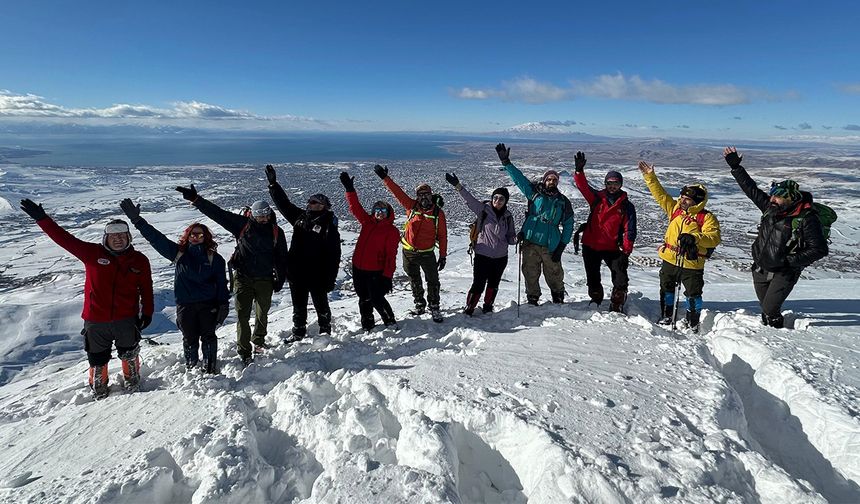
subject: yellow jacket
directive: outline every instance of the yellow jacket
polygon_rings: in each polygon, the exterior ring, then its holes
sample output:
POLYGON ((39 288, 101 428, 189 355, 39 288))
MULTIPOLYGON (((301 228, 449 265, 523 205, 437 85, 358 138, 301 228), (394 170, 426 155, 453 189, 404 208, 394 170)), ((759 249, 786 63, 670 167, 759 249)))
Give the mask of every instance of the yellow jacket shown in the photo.
POLYGON ((664 238, 664 243, 659 249, 659 257, 672 264, 676 264, 677 258, 677 246, 680 234, 687 233, 691 235, 696 239, 698 254, 698 259, 694 261, 684 258, 681 267, 688 269, 704 269, 706 249, 717 247, 721 241, 720 227, 717 218, 710 212, 704 210, 707 200, 707 189, 699 183, 706 195, 703 201, 691 207, 685 212, 681 210, 678 200, 672 198, 660 183, 655 173, 644 174, 644 180, 655 200, 666 213, 670 220, 664 238), (706 212, 700 229, 695 215, 701 212, 706 212), (675 219, 670 218, 677 213, 675 219))

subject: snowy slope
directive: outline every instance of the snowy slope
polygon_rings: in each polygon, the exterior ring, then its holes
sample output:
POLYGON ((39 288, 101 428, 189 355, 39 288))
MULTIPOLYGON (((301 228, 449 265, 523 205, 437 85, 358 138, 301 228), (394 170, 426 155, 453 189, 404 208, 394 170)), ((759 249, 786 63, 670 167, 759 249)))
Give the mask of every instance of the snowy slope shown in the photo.
MULTIPOLYGON (((145 334, 162 344, 142 346, 143 388, 139 394, 124 394, 117 387, 118 364, 112 360, 112 396, 94 403, 87 390, 79 320, 83 268, 39 233, 20 211, 0 216, 0 369, 0 444, 0 501, 9 502, 527 502, 860 502, 860 423, 858 415, 860 299, 856 273, 844 271, 837 256, 808 271, 785 306, 791 331, 760 327, 749 274, 742 270, 748 242, 728 240, 708 267, 702 335, 680 334, 655 325, 658 264, 650 241, 664 223, 651 206, 636 174, 625 168, 626 187, 654 231, 645 228, 631 268, 631 292, 626 316, 587 307, 580 257, 566 253, 568 304, 517 307, 517 270, 513 254, 501 288, 497 313, 468 318, 458 312, 472 277, 464 234, 467 220, 454 194, 446 193, 446 207, 454 217, 448 268, 442 272, 444 323, 403 318, 400 331, 361 332, 347 267, 341 274, 332 303, 335 321, 332 337, 315 336, 296 345, 279 345, 243 371, 236 357, 234 316, 218 331, 222 374, 212 377, 184 371, 180 336, 173 323, 172 268, 136 235, 135 246, 151 257, 155 277, 157 318, 145 334)), ((140 196, 145 217, 171 236, 200 216, 170 190, 190 177, 187 171, 160 167, 123 171, 9 167, 0 168, 0 197, 11 202, 32 195, 80 238, 97 240, 105 217, 117 215, 119 198, 140 196)), ((713 176, 725 236, 741 237, 757 216, 721 174, 713 176)), ((260 168, 206 167, 211 179, 206 195, 229 206, 240 187, 259 184, 260 168)), ((840 204, 835 252, 857 246, 857 207, 840 204)), ((270 319, 270 342, 292 327, 288 294, 276 295, 270 319)), ((396 314, 405 314, 411 303, 407 280, 398 270, 392 299, 396 314)), ((357 230, 341 207, 345 260, 350 256, 357 230)), ((333 193, 338 166, 321 166, 313 175, 333 193)), ((229 238, 216 226, 223 253, 230 253, 229 238)), ((469 181, 479 192, 492 186, 473 175, 469 181)), ((542 172, 540 163, 522 163, 527 171, 542 172)), ((378 196, 359 188, 362 200, 373 201, 378 196)))

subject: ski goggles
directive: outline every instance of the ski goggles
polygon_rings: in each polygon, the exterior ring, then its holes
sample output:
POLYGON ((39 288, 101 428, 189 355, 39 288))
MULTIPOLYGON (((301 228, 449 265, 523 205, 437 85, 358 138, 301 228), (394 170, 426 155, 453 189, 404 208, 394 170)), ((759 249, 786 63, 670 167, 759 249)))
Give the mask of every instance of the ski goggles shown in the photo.
POLYGON ((129 228, 127 224, 121 222, 119 223, 111 223, 106 225, 104 230, 104 234, 110 234, 129 233, 129 228))

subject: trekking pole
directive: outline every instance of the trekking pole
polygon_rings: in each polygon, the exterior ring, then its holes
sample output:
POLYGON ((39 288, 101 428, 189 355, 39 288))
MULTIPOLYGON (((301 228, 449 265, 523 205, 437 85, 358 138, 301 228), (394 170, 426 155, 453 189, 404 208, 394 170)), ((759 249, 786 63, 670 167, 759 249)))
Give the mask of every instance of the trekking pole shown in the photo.
POLYGON ((522 253, 520 243, 516 243, 516 250, 518 257, 518 274, 517 297, 517 317, 520 318, 521 289, 522 265, 522 253))
POLYGON ((682 283, 682 269, 684 258, 679 246, 677 249, 675 265, 677 269, 676 282, 674 293, 671 327, 674 331, 676 328, 676 324, 679 301, 682 283))

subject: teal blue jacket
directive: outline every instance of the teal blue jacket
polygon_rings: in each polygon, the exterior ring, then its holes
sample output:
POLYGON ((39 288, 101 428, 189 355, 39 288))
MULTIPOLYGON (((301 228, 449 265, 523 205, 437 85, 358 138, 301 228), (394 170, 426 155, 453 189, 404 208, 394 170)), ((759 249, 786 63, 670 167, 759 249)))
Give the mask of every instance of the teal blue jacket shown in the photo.
POLYGON ((565 246, 570 242, 574 228, 574 213, 569 199, 559 192, 552 194, 547 194, 542 183, 533 183, 517 168, 509 162, 504 168, 515 184, 528 200, 528 210, 521 231, 525 240, 538 245, 547 247, 552 253, 559 245, 565 246))

